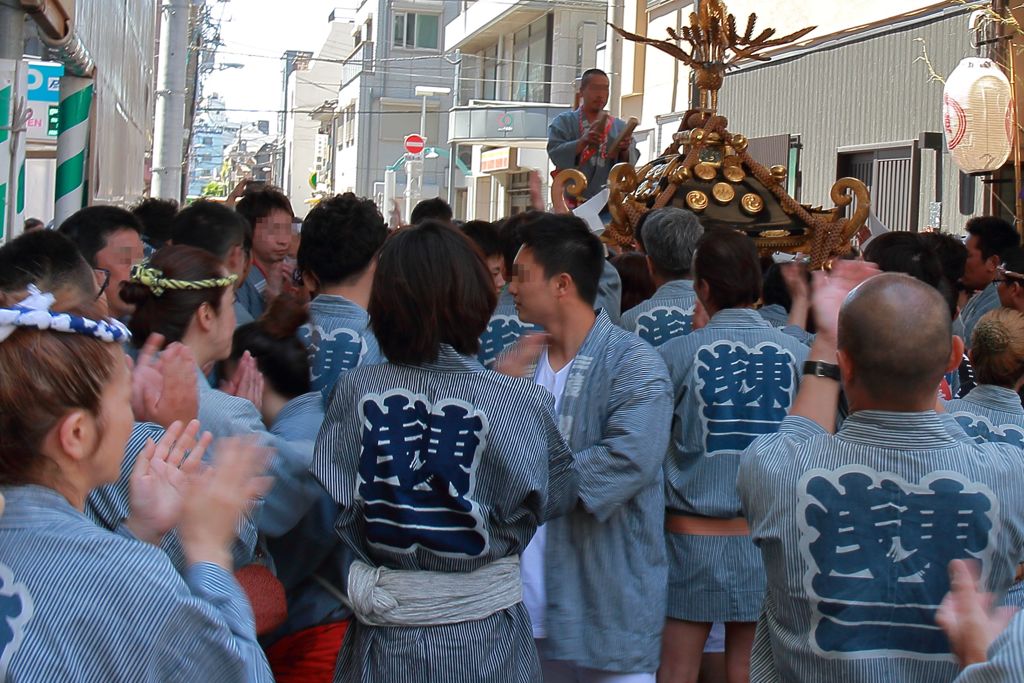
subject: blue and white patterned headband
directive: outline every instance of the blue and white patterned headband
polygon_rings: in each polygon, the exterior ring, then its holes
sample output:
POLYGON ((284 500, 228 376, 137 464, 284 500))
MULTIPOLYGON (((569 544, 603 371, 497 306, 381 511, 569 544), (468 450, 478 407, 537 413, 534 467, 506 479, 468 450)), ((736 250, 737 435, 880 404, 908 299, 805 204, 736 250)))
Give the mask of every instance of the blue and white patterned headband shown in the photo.
POLYGON ((111 319, 98 321, 67 313, 56 313, 49 311, 55 300, 53 294, 43 293, 33 284, 28 287, 29 296, 11 308, 0 308, 0 342, 4 341, 19 327, 28 327, 59 332, 80 334, 93 337, 109 343, 118 343, 130 340, 131 334, 121 322, 111 319))

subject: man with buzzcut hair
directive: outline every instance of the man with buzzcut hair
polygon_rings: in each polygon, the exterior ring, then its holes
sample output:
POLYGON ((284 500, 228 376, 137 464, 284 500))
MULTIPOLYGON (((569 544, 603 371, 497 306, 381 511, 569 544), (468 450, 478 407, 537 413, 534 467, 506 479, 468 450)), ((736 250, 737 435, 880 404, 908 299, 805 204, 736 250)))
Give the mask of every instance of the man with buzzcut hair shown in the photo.
MULTIPOLYGON (((576 169, 583 173, 587 181, 587 186, 582 195, 583 200, 593 197, 605 187, 611 167, 620 162, 634 163, 640 158, 631 136, 626 136, 616 145, 615 141, 623 134, 627 126, 626 122, 605 112, 604 108, 608 101, 610 83, 608 73, 595 68, 586 70, 581 76, 579 84, 580 105, 578 109, 561 113, 552 120, 548 129, 547 153, 556 170, 576 169)), ((567 203, 575 204, 574 200, 567 197, 567 203)))
POLYGON ((690 333, 696 301, 691 272, 693 258, 697 242, 705 231, 693 212, 674 207, 652 210, 645 222, 642 237, 642 245, 656 289, 654 296, 622 314, 622 327, 636 334, 656 348, 670 339, 690 333))
POLYGON ((761 548, 768 584, 751 658, 751 681, 951 681, 958 671, 947 640, 935 623, 936 612, 949 588, 948 567, 952 560, 970 558, 978 563, 986 588, 1000 594, 1010 587, 1024 548, 1024 515, 1018 503, 1024 493, 1021 450, 1008 444, 973 444, 948 415, 935 413, 937 389, 945 373, 959 364, 963 341, 953 336, 947 307, 939 291, 904 274, 877 274, 872 264, 840 261, 828 279, 818 273, 813 297, 817 332, 794 405, 776 433, 757 438, 743 455, 737 485, 754 542, 761 548), (840 382, 852 413, 833 435, 840 382))

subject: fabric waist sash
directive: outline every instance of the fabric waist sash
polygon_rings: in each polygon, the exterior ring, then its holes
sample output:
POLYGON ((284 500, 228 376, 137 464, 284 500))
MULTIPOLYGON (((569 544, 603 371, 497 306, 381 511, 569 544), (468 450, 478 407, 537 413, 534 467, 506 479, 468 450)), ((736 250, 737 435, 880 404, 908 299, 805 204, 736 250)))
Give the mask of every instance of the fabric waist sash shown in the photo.
POLYGON ((750 529, 744 517, 728 519, 694 516, 670 512, 666 512, 665 529, 673 534, 701 536, 750 536, 750 529))
POLYGON ((350 567, 348 579, 348 602, 356 618, 362 623, 375 626, 431 626, 479 620, 522 602, 522 589, 519 555, 499 559, 472 572, 457 573, 411 570, 396 570, 372 566, 357 560, 350 567))

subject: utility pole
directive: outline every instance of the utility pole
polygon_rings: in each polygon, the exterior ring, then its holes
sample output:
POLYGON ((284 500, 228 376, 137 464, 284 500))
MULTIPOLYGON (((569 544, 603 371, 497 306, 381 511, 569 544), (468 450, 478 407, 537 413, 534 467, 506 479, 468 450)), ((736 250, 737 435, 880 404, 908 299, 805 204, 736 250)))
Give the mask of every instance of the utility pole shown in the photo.
POLYGON ((11 209, 16 202, 16 191, 18 178, 11 168, 17 158, 17 146, 10 130, 18 127, 14 119, 17 109, 18 96, 25 93, 18 86, 19 77, 18 66, 21 62, 23 48, 25 15, 22 9, 4 0, 0 0, 0 244, 17 234, 19 227, 10 219, 11 209))
POLYGON ((154 142, 152 196, 180 201, 182 185, 186 75, 189 17, 189 0, 161 0, 160 45, 155 114, 155 138, 154 142))

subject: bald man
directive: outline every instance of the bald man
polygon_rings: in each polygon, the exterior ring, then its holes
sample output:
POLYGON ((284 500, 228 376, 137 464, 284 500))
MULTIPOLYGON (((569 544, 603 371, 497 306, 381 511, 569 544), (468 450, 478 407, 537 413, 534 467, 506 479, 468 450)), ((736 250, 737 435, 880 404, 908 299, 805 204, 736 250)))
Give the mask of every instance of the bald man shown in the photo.
POLYGON ((953 336, 948 308, 936 289, 902 274, 873 275, 870 263, 841 262, 827 282, 819 276, 813 297, 818 330, 794 406, 777 433, 758 438, 744 454, 737 485, 753 540, 761 549, 769 582, 752 653, 751 681, 952 681, 958 669, 945 636, 935 625, 935 613, 949 587, 947 567, 952 559, 968 557, 978 559, 987 589, 1002 594, 1009 588, 1024 547, 1024 514, 1019 503, 1024 495, 1024 453, 1006 444, 973 444, 948 416, 935 413, 936 393, 945 372, 958 366, 963 342, 953 336), (852 414, 833 435, 840 379, 852 414))

